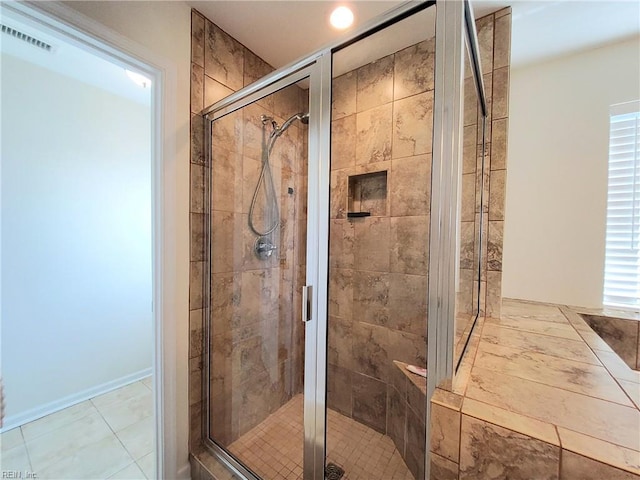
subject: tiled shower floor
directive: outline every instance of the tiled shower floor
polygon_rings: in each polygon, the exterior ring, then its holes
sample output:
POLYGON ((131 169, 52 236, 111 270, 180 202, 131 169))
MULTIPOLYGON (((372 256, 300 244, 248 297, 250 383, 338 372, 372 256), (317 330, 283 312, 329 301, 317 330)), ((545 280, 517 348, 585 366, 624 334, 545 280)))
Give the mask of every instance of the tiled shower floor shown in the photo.
MULTIPOLYGON (((282 480, 301 479, 303 470, 303 395, 297 395, 261 423, 231 444, 227 449, 265 480, 282 480)), ((389 437, 332 410, 328 410, 328 440, 327 451, 328 461, 345 469, 344 480, 414 480, 393 442, 389 437)))

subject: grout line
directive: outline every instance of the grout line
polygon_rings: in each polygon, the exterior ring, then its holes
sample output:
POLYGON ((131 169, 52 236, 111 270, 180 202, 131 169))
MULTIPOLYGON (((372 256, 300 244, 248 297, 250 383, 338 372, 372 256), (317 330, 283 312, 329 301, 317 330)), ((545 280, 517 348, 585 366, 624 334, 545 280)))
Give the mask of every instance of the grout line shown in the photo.
MULTIPOLYGON (((534 330, 533 328, 528 328, 515 325, 510 325, 492 322, 487 323, 491 325, 502 328, 505 328, 522 332, 529 333, 562 339, 563 340, 568 340, 580 343, 585 343, 583 338, 579 337, 579 339, 571 338, 564 336, 559 335, 555 335, 551 333, 546 333, 534 330)), ((560 325, 567 326, 567 324, 557 323, 551 322, 547 322, 541 321, 549 325, 560 325)), ((562 327, 557 329, 562 330, 562 327)), ((527 318, 522 320, 528 320, 527 318)))
MULTIPOLYGON (((626 389, 620 382, 620 380, 624 380, 625 379, 620 379, 614 376, 607 369, 607 372, 611 375, 613 379, 627 397, 630 401, 633 406, 638 410, 640 410, 640 405, 637 404, 634 398, 633 399, 626 389)), ((634 384, 637 385, 640 389, 640 385, 634 384)), ((628 382, 630 383, 634 383, 635 382, 628 382)))
POLYGON ((559 446, 559 451, 558 472, 558 477, 556 478, 560 479, 561 477, 562 466, 563 454, 563 449, 562 442, 558 429, 556 425, 554 425, 554 430, 556 434, 558 440, 559 446))
MULTIPOLYGON (((561 428, 574 433, 609 445, 635 453, 640 453, 640 450, 627 446, 616 443, 591 435, 580 432, 570 428, 560 426, 555 428, 561 428)), ((591 454, 586 452, 586 450, 572 445, 573 446, 562 446, 563 449, 577 454, 594 461, 611 466, 618 469, 625 470, 620 467, 616 466, 611 463, 607 463, 607 460, 601 460, 596 458, 591 454)), ((560 440, 560 435, 558 430, 558 437, 560 440)))
MULTIPOLYGON (((474 349, 472 357, 467 360, 469 366, 469 370, 468 377, 464 383, 464 388, 462 394, 463 401, 466 396, 468 388, 471 383, 471 375, 474 366, 477 360, 480 348, 484 335, 484 329, 486 322, 486 316, 477 319, 476 322, 480 321, 480 324, 473 328, 478 328, 477 337, 470 340, 474 343, 473 347, 474 349)), ((462 413, 462 404, 460 410, 462 413)))
MULTIPOLYGON (((39 439, 46 435, 53 434, 66 427, 80 422, 95 412, 90 412, 80 417, 55 429, 38 436, 33 440, 39 439)), ((63 461, 65 457, 57 456, 49 463, 45 465, 45 469, 52 467, 63 461)), ((90 446, 100 442, 109 437, 105 436, 89 443, 86 443, 77 447, 76 451, 90 446)), ((25 446, 30 465, 34 473, 33 465, 31 461, 31 457, 28 446, 28 444, 25 440, 25 446)), ((100 411, 92 404, 94 411, 104 420, 100 411)), ((110 427, 105 420, 105 423, 110 430, 110 427)), ((59 412, 54 412, 52 415, 59 412)), ((66 408, 72 408, 72 406, 66 408)))
POLYGON ((18 427, 20 429, 20 433, 27 456, 28 464, 29 462, 29 467, 32 473, 38 473, 34 471, 33 463, 32 463, 28 445, 25 436, 24 438, 24 433, 22 430, 22 426, 18 427))
MULTIPOLYGON (((136 463, 136 464, 146 478, 146 474, 142 468, 137 462, 137 461, 132 454, 124 444, 121 439, 116 432, 105 418, 100 410, 96 408, 96 410, 107 426, 112 432, 115 437, 121 445, 128 456, 132 459, 132 463, 136 463)), ((130 398, 119 403, 124 403, 131 398, 136 398, 131 396, 130 398)), ((130 464, 122 468, 126 468, 132 464, 130 464)), ((151 453, 156 453, 153 449, 151 453)), ((136 423, 129 425, 129 426, 133 425, 138 422, 134 422, 136 423)), ((144 458, 145 454, 140 458, 144 458)), ((152 405, 153 403, 153 397, 152 399, 152 405)), ((154 417, 154 414, 150 415, 154 417)))
MULTIPOLYGON (((142 465, 140 465, 139 461, 134 461, 134 462, 138 467, 142 473, 145 478, 149 480, 149 478, 146 473, 142 467, 142 465)), ((140 457, 143 458, 145 457, 140 457)), ((154 469, 155 471, 155 468, 154 469)))
MULTIPOLYGON (((492 323, 487 324, 497 328, 505 328, 509 330, 516 331, 528 334, 538 335, 544 337, 548 337, 560 339, 566 341, 573 342, 579 344, 587 344, 582 337, 577 340, 564 337, 560 337, 543 333, 527 330, 521 329, 523 328, 514 327, 492 323)), ((587 363, 586 361, 581 363, 587 363)))
MULTIPOLYGON (((596 364, 585 362, 571 358, 561 357, 545 352, 537 351, 537 350, 521 348, 517 346, 501 344, 499 345, 486 342, 490 346, 495 346, 506 349, 511 350, 520 355, 524 354, 528 354, 545 357, 559 361, 570 363, 575 363, 593 368, 607 368, 602 363, 596 364)), ((493 353, 490 348, 488 349, 483 346, 482 349, 484 353, 494 354, 493 353)))
MULTIPOLYGON (((153 384, 149 385, 147 385, 143 380, 145 379, 139 381, 152 392, 153 392, 153 384)), ((153 375, 151 375, 147 377, 144 378, 152 378, 152 383, 153 381, 153 375)))
MULTIPOLYGON (((96 409, 92 402, 88 399, 82 401, 66 407, 60 410, 55 411, 37 419, 31 421, 25 424, 20 427, 22 429, 27 426, 33 423, 38 422, 48 417, 59 414, 65 411, 87 402, 90 404, 93 409, 96 409)), ((60 429, 68 425, 84 418, 92 413, 90 408, 89 411, 85 412, 81 415, 56 427, 38 434, 33 437, 30 441, 34 440, 48 434, 60 429)), ((24 431, 22 430, 24 440, 26 445, 26 437, 24 437, 24 431)))
MULTIPOLYGON (((141 397, 147 394, 147 392, 145 392, 132 395, 127 397, 123 399, 117 399, 110 402, 104 405, 99 406, 92 402, 94 399, 102 395, 90 399, 95 408, 102 413, 102 410, 107 410, 117 405, 125 403, 133 399, 141 397)), ((145 390, 150 390, 147 386, 143 384, 141 380, 137 380, 118 389, 111 391, 113 392, 129 387, 137 383, 141 383, 145 390)), ((112 392, 107 392, 108 394, 112 392)))
MULTIPOLYGON (((548 444, 552 445, 548 440, 541 438, 543 436, 536 432, 523 428, 517 429, 513 427, 506 426, 498 420, 487 418, 487 416, 480 413, 471 413, 467 412, 462 414, 471 418, 517 433, 548 444)), ((554 429, 557 436, 556 425, 524 414, 509 411, 510 414, 516 413, 516 415, 540 422, 554 429)), ((484 401, 477 400, 473 398, 469 398, 473 401, 484 404, 490 407, 499 408, 506 411, 503 407, 499 407, 484 401)))
MULTIPOLYGON (((135 460, 133 461, 122 468, 108 477, 107 476, 107 480, 111 479, 114 476, 124 470, 130 467, 131 465, 136 464, 135 460)), ((144 472, 142 472, 143 474, 144 476, 144 472)), ((141 471, 143 470, 141 469, 140 469, 141 471)), ((146 474, 145 477, 146 479, 146 474)))
MULTIPOLYGON (((539 380, 533 380, 529 378, 525 378, 514 374, 505 373, 498 369, 483 367, 478 367, 479 368, 503 375, 529 382, 562 391, 603 402, 606 402, 610 404, 625 408, 630 408, 635 409, 635 404, 629 405, 622 404, 618 402, 603 398, 594 396, 560 387, 554 385, 550 385, 539 380)), ((475 400, 487 403, 486 401, 471 397, 475 400)), ((495 404, 495 406, 506 410, 506 408, 495 404)), ((517 413, 521 414, 523 413, 515 412, 517 413)), ((535 416, 530 418, 536 418, 535 416)))
MULTIPOLYGON (((592 347, 591 343, 586 340, 579 329, 578 329, 570 322, 572 326, 581 338, 582 340, 593 353, 600 363, 619 386, 635 407, 640 410, 640 408, 627 392, 625 388, 619 383, 619 377, 615 375, 611 368, 602 360, 597 352, 609 354, 611 353, 617 356, 624 365, 628 366, 612 348, 609 352, 592 347)), ((592 332, 604 341, 589 325, 582 317, 583 316, 568 306, 563 306, 568 312, 579 316, 585 323, 590 330, 592 332)), ((562 314, 568 319, 567 314, 561 309, 562 314)), ((640 321, 639 323, 639 330, 640 328, 640 321)), ((628 368, 632 371, 634 369, 628 368)), ((636 383, 635 381, 630 383, 636 383)))

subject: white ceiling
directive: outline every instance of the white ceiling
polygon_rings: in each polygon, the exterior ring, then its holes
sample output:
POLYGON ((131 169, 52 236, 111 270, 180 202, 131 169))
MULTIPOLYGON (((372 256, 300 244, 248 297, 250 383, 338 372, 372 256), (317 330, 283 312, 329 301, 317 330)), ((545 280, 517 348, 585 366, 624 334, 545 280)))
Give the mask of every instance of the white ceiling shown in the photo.
POLYGON ((517 67, 594 48, 640 35, 640 2, 636 0, 546 1, 516 1, 513 5, 512 50, 512 66, 517 67))
POLYGON ((2 24, 49 44, 53 47, 50 52, 43 50, 5 33, 0 34, 0 54, 5 55, 11 55, 62 75, 73 78, 144 105, 150 105, 151 101, 150 88, 143 88, 137 85, 126 75, 124 67, 104 59, 72 44, 60 34, 35 23, 24 17, 14 12, 0 8, 0 16, 2 24))
MULTIPOLYGON (((513 8, 512 64, 515 67, 622 40, 640 34, 640 2, 633 0, 554 1, 550 0, 476 0, 472 3, 477 18, 509 5, 513 8)), ((348 4, 354 11, 357 26, 402 3, 401 1, 381 1, 357 0, 349 2, 319 1, 314 0, 296 1, 266 0, 204 1, 188 0, 191 5, 273 66, 278 68, 337 40, 341 34, 328 27, 328 18, 331 11, 338 4, 348 4)), ((423 34, 411 28, 403 28, 400 33, 425 38, 423 34)), ((386 44, 396 41, 402 42, 397 35, 387 35, 386 44)))
MULTIPOLYGON (((640 35, 640 2, 636 0, 553 1, 549 0, 474 0, 473 4, 477 18, 512 4, 513 12, 512 67, 516 67, 640 35)), ((290 1, 274 0, 194 1, 188 0, 190 4, 276 68, 283 66, 326 45, 336 42, 343 33, 330 29, 327 23, 330 12, 338 3, 331 0, 314 0, 290 1)), ((63 74, 73 77, 144 104, 150 104, 150 91, 137 86, 126 77, 123 66, 113 64, 66 42, 55 32, 43 31, 42 27, 12 16, 3 8, 1 22, 54 45, 53 53, 44 52, 4 34, 0 38, 0 52, 22 58, 63 74)), ((430 8, 422 13, 346 49, 336 56, 335 73, 347 70, 356 63, 363 64, 429 37, 423 25, 429 29, 434 27, 434 9, 430 8)), ((356 27, 398 5, 402 1, 354 0, 348 3, 355 12, 356 27)))

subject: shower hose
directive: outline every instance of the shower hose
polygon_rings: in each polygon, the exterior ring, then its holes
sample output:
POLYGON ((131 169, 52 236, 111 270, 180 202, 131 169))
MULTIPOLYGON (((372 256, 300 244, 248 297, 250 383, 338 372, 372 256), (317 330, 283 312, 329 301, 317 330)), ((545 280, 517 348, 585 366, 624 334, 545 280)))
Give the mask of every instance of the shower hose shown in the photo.
POLYGON ((262 154, 260 175, 254 192, 249 211, 248 220, 250 229, 259 237, 266 236, 272 233, 280 225, 280 220, 278 202, 270 164, 270 155, 276 140, 279 137, 275 134, 277 131, 277 125, 270 118, 262 116, 262 154), (266 206, 265 215, 268 223, 263 230, 259 230, 255 223, 255 211, 260 189, 264 185, 266 206), (267 123, 272 123, 274 130, 267 138, 266 127, 267 123))

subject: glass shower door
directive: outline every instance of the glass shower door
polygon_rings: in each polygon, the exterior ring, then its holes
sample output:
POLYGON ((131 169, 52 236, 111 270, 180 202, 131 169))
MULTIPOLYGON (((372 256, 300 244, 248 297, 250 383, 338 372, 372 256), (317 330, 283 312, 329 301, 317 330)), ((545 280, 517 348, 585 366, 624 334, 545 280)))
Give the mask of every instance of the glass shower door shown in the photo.
POLYGON ((268 479, 302 478, 304 435, 303 415, 304 401, 305 324, 302 320, 302 291, 306 281, 307 255, 306 237, 307 211, 309 94, 307 84, 298 82, 272 92, 238 108, 231 107, 213 116, 211 132, 208 204, 209 228, 209 312, 206 318, 208 353, 205 357, 207 410, 205 430, 212 445, 245 475, 268 479))
MULTIPOLYGON (((481 67, 474 51, 469 42, 465 42, 464 66, 461 98, 463 110, 462 119, 462 163, 458 177, 458 200, 459 210, 457 219, 455 297, 454 364, 454 372, 459 368, 468 345, 477 320, 485 303, 483 298, 486 288, 486 272, 482 271, 481 264, 487 256, 488 206, 486 200, 488 193, 488 176, 485 168, 486 154, 486 140, 487 110, 483 108, 484 90, 481 67)), ((466 34, 476 42, 477 34, 473 25, 467 25, 467 29, 474 28, 466 34)))
POLYGON ((327 397, 327 475, 344 473, 345 478, 365 478, 373 480, 424 479, 425 461, 428 254, 429 236, 435 53, 435 5, 336 51, 333 56, 331 139, 330 238, 327 397))

